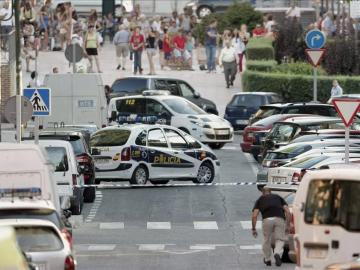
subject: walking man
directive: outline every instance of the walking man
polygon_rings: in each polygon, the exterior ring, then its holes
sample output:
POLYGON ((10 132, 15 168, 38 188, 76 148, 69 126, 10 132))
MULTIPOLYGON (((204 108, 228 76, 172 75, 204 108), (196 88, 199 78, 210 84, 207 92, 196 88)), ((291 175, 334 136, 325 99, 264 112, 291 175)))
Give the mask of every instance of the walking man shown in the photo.
POLYGON ((256 225, 259 212, 261 213, 263 221, 262 223, 262 227, 264 239, 263 246, 264 262, 267 266, 271 266, 271 254, 272 248, 271 244, 273 239, 275 243, 274 253, 275 263, 277 266, 281 266, 282 263, 281 258, 283 252, 284 242, 286 240, 286 236, 285 232, 289 226, 290 214, 287 204, 283 198, 275 194, 271 194, 270 188, 264 187, 262 191, 263 195, 257 200, 253 209, 252 218, 252 233, 254 237, 257 237, 256 225), (286 219, 287 223, 284 223, 286 219))
POLYGON ((209 73, 216 70, 216 55, 217 33, 217 21, 212 21, 208 27, 206 28, 205 39, 205 43, 207 62, 207 67, 208 71, 207 72, 209 73))
POLYGON ((231 46, 231 41, 227 40, 225 43, 225 46, 221 51, 219 58, 219 64, 220 66, 224 66, 224 72, 226 84, 226 88, 228 88, 231 86, 233 86, 235 78, 237 71, 238 56, 235 48, 231 46))
POLYGON ((117 69, 118 71, 121 67, 122 64, 122 70, 125 70, 126 60, 129 54, 129 49, 130 31, 126 30, 124 25, 123 24, 119 26, 119 30, 115 35, 113 40, 116 47, 116 53, 118 66, 117 64, 117 69))

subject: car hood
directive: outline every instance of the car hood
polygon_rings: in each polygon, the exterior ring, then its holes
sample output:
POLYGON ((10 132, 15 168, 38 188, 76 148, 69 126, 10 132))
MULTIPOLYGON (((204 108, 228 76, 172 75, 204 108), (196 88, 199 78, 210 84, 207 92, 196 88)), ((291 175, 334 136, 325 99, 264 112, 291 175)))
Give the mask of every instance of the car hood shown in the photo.
POLYGON ((191 121, 205 125, 209 125, 214 128, 220 128, 218 127, 228 128, 232 127, 230 123, 226 120, 216 115, 212 114, 206 114, 202 115, 183 115, 182 117, 189 119, 191 121))

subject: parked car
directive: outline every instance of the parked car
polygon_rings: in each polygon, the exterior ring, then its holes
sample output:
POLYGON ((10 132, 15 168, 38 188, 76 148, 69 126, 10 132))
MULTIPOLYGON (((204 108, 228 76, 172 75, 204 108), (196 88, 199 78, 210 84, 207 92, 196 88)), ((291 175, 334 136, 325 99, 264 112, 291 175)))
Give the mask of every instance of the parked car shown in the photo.
POLYGON ((360 242, 360 213, 358 205, 360 204, 360 178, 358 165, 343 165, 343 168, 331 169, 323 169, 308 172, 302 180, 297 190, 293 206, 295 229, 295 248, 297 256, 297 269, 301 270, 310 269, 314 270, 323 269, 329 265, 340 262, 352 261, 360 252, 360 247, 358 243, 360 242))
POLYGON ((281 97, 278 94, 270 92, 239 92, 233 96, 231 101, 227 104, 225 112, 224 118, 230 122, 235 129, 242 129, 246 127, 249 123, 249 118, 258 111, 259 107, 265 104, 279 102, 281 101, 281 97))
POLYGON ((172 180, 188 180, 198 183, 211 183, 219 173, 220 166, 220 162, 211 150, 206 146, 189 135, 174 127, 162 125, 125 125, 123 126, 107 127, 93 134, 91 140, 92 153, 94 155, 97 173, 97 181, 103 179, 120 180, 118 179, 129 180, 131 184, 144 185, 149 181, 154 184, 165 184, 172 180))
POLYGON ((149 76, 138 76, 134 77, 126 77, 118 79, 114 81, 111 87, 111 91, 110 98, 117 97, 136 95, 142 94, 145 90, 165 90, 169 91, 173 95, 180 96, 185 98, 198 106, 205 111, 209 113, 218 115, 218 112, 215 103, 211 101, 200 96, 199 92, 197 92, 187 81, 172 78, 168 78, 149 76))
POLYGON ((117 125, 127 123, 137 123, 152 124, 157 123, 170 125, 176 127, 185 132, 214 149, 221 149, 225 144, 233 141, 233 129, 230 123, 217 115, 207 113, 186 99, 181 97, 165 94, 149 90, 151 91, 144 91, 142 95, 126 97, 112 98, 109 105, 108 117, 110 125, 117 125))
POLYGON ((234 1, 228 0, 194 0, 186 4, 186 8, 191 8, 197 15, 199 18, 203 18, 208 15, 212 13, 219 12, 223 12, 232 5, 234 4, 234 1))
POLYGON ((270 104, 261 106, 257 112, 250 118, 249 123, 251 125, 257 121, 275 114, 310 114, 324 116, 334 117, 338 117, 337 112, 333 105, 329 104, 325 104, 313 102, 309 102, 307 103, 284 103, 270 104))
MULTIPOLYGON (((62 129, 49 130, 45 130, 40 132, 39 137, 40 140, 62 140, 70 142, 74 150, 76 157, 76 159, 80 167, 82 167, 82 172, 84 176, 84 181, 85 185, 93 185, 95 182, 95 167, 93 158, 90 152, 89 147, 90 136, 89 132, 85 132, 84 130, 75 130, 71 129, 67 130, 67 128, 62 129)), ((95 198, 95 187, 85 187, 84 192, 85 202, 92 202, 95 198)))
POLYGON ((356 259, 355 260, 342 263, 338 263, 332 264, 326 267, 325 270, 360 270, 360 258, 356 259))
POLYGON ((67 240, 62 235, 59 229, 51 222, 46 220, 32 219, 6 219, 0 220, 0 226, 10 226, 14 228, 16 232, 16 236, 18 244, 22 251, 30 258, 32 263, 39 269, 76 269, 76 264, 72 250, 67 240))

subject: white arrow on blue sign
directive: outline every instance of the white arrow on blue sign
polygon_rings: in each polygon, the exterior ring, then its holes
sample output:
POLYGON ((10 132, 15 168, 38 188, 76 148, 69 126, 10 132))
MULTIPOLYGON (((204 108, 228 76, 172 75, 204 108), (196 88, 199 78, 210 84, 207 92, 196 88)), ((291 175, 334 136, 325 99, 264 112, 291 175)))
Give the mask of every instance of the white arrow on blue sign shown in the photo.
POLYGON ((317 29, 316 29, 309 31, 306 35, 305 40, 307 47, 311 49, 320 49, 324 47, 326 40, 326 38, 323 32, 317 29))
POLYGON ((33 116, 49 116, 51 113, 51 93, 50 89, 46 88, 25 88, 23 91, 23 95, 30 100, 31 103, 33 107, 33 116))

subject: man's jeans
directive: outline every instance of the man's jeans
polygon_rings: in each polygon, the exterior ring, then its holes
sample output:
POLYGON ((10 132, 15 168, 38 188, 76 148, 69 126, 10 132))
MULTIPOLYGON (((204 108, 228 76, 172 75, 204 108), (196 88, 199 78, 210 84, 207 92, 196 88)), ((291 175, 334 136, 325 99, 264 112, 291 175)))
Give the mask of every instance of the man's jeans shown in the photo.
POLYGON ((138 51, 134 51, 134 72, 136 73, 137 71, 142 72, 141 62, 142 50, 136 50, 138 51))
POLYGON ((285 230, 286 228, 286 224, 284 218, 274 217, 272 218, 267 218, 263 220, 262 227, 264 239, 263 246, 263 251, 264 257, 266 261, 271 261, 272 241, 273 239, 275 246, 274 250, 274 254, 278 254, 282 256, 284 244, 286 240, 285 230))
POLYGON ((216 46, 214 45, 206 45, 206 51, 207 63, 207 67, 208 71, 210 71, 215 70, 216 66, 215 59, 216 61, 216 46))

